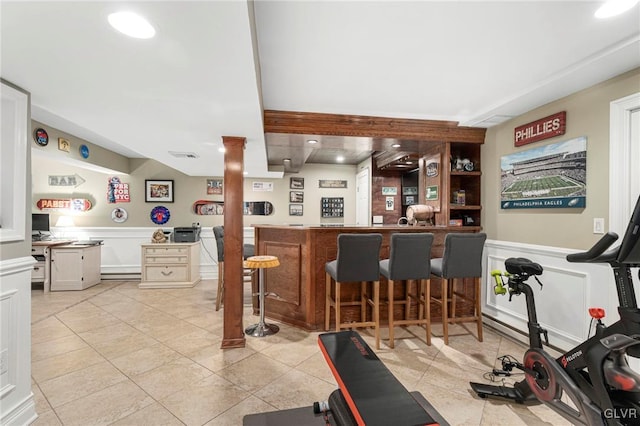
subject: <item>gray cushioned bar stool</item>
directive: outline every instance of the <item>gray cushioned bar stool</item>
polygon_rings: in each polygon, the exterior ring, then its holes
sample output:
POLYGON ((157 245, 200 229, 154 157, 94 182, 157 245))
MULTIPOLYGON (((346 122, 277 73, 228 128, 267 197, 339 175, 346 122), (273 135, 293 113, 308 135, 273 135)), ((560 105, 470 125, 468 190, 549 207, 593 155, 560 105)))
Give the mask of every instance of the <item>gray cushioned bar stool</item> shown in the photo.
MULTIPOLYGON (((216 306, 215 310, 218 311, 222 303, 224 294, 224 226, 214 226, 213 231, 216 242, 218 266, 218 287, 216 299, 216 306)), ((255 246, 252 244, 243 244, 243 257, 245 260, 249 257, 254 256, 255 252, 255 246)), ((245 275, 246 276, 250 275, 252 271, 246 270, 245 275)))
POLYGON ((375 234, 339 234, 337 238, 337 259, 326 263, 325 268, 326 275, 325 290, 326 295, 325 312, 325 330, 329 330, 330 322, 330 308, 334 306, 336 322, 335 330, 339 332, 341 328, 374 327, 375 333, 376 349, 379 349, 379 283, 380 275, 379 260, 382 235, 376 232, 375 234), (360 301, 341 301, 341 283, 360 282, 360 301), (360 306, 360 322, 341 322, 341 310, 342 306, 360 306), (373 282, 373 298, 367 297, 367 282, 373 282), (370 321, 366 320, 367 304, 372 305, 372 317, 370 321), (335 282, 335 297, 331 296, 332 278, 335 282))
POLYGON ((430 296, 430 286, 427 286, 427 299, 435 302, 441 305, 442 309, 443 337, 444 343, 448 345, 448 323, 477 322, 478 341, 483 341, 482 328, 481 299, 482 254, 486 237, 486 233, 448 233, 445 238, 444 250, 442 258, 431 259, 431 274, 441 278, 442 283, 441 290, 441 299, 430 296), (469 298, 463 293, 455 290, 456 279, 473 278, 474 286, 474 298, 469 298), (474 308, 474 315, 465 317, 455 317, 457 298, 473 302, 474 308), (451 302, 451 314, 449 316, 448 303, 451 302), (451 291, 448 290, 451 283, 451 291))
POLYGON ((431 346, 430 306, 425 296, 425 285, 430 286, 430 256, 434 235, 430 233, 393 233, 390 238, 390 257, 380 261, 380 273, 388 279, 388 301, 389 335, 389 347, 394 349, 394 325, 426 325, 426 343, 431 346), (394 292, 395 282, 406 280, 404 299, 394 300, 394 292), (398 304, 404 305, 404 320, 394 320, 394 307, 398 304), (410 319, 411 300, 415 300, 418 306, 416 319, 410 319), (416 293, 410 293, 410 280, 416 280, 416 293))

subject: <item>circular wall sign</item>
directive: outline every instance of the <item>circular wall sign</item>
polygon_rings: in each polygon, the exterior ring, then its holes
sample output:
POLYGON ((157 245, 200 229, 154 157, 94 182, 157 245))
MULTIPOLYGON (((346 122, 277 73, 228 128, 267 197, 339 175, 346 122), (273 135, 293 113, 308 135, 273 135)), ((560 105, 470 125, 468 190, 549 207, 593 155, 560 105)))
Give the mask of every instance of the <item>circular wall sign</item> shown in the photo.
POLYGON ((112 211, 111 216, 112 220, 117 223, 122 223, 126 221, 128 217, 128 214, 126 210, 122 208, 116 208, 112 211))
POLYGON ((154 223, 159 225, 164 224, 170 219, 170 211, 166 207, 162 206, 155 206, 152 210, 150 215, 151 219, 154 223))
POLYGON ((41 146, 45 146, 49 143, 49 138, 48 134, 45 129, 41 128, 36 128, 34 132, 33 136, 36 143, 41 146))
POLYGON ((79 148, 80 153, 82 157, 86 159, 87 158, 89 157, 89 149, 86 145, 82 144, 79 148))

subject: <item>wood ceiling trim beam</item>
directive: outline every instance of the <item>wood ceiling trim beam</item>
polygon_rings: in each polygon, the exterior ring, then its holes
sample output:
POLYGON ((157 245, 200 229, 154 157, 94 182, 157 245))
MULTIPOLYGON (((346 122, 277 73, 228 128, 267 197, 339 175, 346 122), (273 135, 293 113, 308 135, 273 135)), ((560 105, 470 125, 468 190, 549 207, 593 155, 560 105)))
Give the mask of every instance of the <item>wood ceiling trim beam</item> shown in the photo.
POLYGON ((450 141, 474 143, 484 143, 486 128, 461 127, 454 121, 425 120, 348 115, 284 111, 264 110, 264 127, 265 133, 274 133, 297 134, 343 136, 382 138, 409 139, 428 141, 450 141))

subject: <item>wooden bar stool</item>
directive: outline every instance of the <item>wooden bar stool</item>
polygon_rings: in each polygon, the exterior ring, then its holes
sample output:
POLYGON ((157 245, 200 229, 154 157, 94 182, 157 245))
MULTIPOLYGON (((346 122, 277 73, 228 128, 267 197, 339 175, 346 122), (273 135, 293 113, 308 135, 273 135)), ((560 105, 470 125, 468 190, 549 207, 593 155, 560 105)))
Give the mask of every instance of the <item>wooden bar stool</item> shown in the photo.
POLYGON ((247 258, 244 262, 244 267, 251 269, 259 269, 259 298, 260 316, 259 323, 252 325, 245 329, 246 334, 256 337, 262 337, 274 334, 279 331, 279 327, 275 325, 265 323, 265 290, 264 269, 269 268, 276 267, 280 265, 278 258, 275 256, 269 256, 264 255, 260 256, 254 256, 247 258))
POLYGON ((430 304, 425 295, 425 285, 430 286, 430 256, 434 235, 430 233, 393 233, 390 238, 390 257, 380 261, 380 273, 388 279, 389 347, 394 349, 394 325, 425 325, 426 331, 426 344, 431 346, 430 304), (404 299, 394 300, 394 291, 395 281, 406 281, 404 299), (394 307, 397 303, 404 305, 404 320, 394 320, 394 307), (411 300, 415 300, 419 307, 416 319, 410 319, 411 300), (416 280, 416 293, 410 293, 410 280, 416 280))
POLYGON ((477 322, 478 341, 482 342, 481 284, 482 270, 482 254, 486 237, 486 233, 448 233, 445 238, 445 244, 442 258, 431 259, 431 274, 441 278, 442 283, 441 290, 441 299, 430 296, 430 286, 427 286, 427 299, 440 304, 442 308, 443 335, 444 343, 448 346, 448 323, 477 322), (463 317, 456 317, 456 306, 457 298, 472 302, 474 306, 474 315, 463 317), (474 279, 474 297, 470 298, 463 292, 455 291, 455 283, 457 279, 463 279, 464 285, 464 278, 474 279), (448 303, 451 303, 451 316, 448 310, 448 303))
POLYGON ((336 260, 326 263, 325 268, 326 275, 325 286, 326 299, 325 308, 325 330, 329 331, 330 321, 330 308, 334 306, 336 322, 335 330, 339 332, 341 328, 374 327, 375 333, 376 349, 379 349, 379 287, 380 271, 379 262, 382 234, 376 233, 374 234, 339 234, 337 238, 338 251, 336 260), (360 282, 360 300, 345 302, 341 300, 341 283, 360 282), (360 306, 360 322, 341 322, 341 310, 342 306, 360 306), (367 282, 373 282, 373 298, 367 297, 367 282), (372 305, 372 317, 370 321, 366 320, 367 304, 372 305), (331 295, 331 287, 332 278, 335 282, 335 299, 331 295))

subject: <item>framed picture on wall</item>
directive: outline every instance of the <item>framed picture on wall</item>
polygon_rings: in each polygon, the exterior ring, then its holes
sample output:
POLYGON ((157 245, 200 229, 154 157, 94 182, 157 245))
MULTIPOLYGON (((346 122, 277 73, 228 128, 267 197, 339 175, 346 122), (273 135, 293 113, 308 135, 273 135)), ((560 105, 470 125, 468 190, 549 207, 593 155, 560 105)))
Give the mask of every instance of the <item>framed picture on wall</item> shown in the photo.
POLYGON ((222 195, 223 193, 223 180, 221 179, 207 179, 207 194, 213 194, 222 195))
POLYGON ((300 203, 304 202, 304 192, 300 191, 290 191, 290 202, 293 203, 300 203))
POLYGON ((174 201, 174 180, 145 180, 145 202, 151 202, 158 203, 156 202, 173 203, 174 201))
POLYGON ((289 207, 289 215, 292 216, 302 216, 303 214, 303 204, 290 204, 289 207))
POLYGON ((390 211, 394 210, 395 206, 395 201, 393 196, 387 196, 385 202, 385 210, 390 211))
POLYGON ((319 188, 347 188, 347 180, 320 180, 318 181, 319 185, 319 188))
POLYGON ((290 180, 290 189, 304 189, 304 178, 298 177, 291 177, 290 180))

